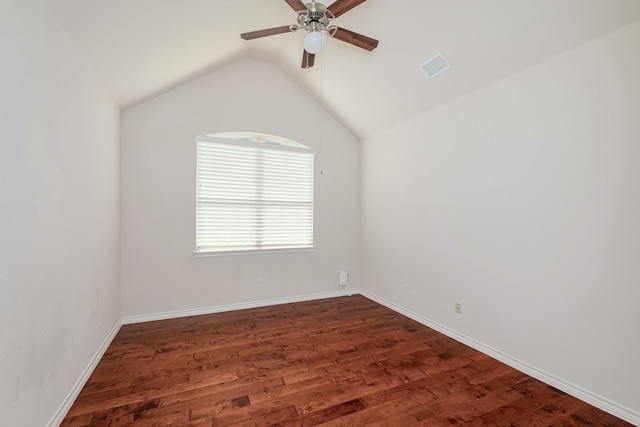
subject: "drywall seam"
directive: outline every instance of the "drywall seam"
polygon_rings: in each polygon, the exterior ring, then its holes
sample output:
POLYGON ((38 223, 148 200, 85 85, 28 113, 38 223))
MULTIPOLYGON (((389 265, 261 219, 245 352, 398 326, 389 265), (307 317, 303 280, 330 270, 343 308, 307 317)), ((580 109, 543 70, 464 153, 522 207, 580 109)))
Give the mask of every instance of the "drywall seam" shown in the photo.
POLYGON ((396 312, 406 316, 455 340, 463 343, 545 383, 565 392, 594 406, 635 425, 640 425, 640 413, 603 397, 537 368, 522 361, 453 330, 443 325, 402 307, 390 301, 380 297, 368 291, 360 289, 360 294, 396 312))
POLYGON ((48 427, 56 427, 60 425, 73 404, 104 354, 120 329, 122 325, 122 321, 118 321, 104 341, 70 392, 54 415, 47 424, 48 427))

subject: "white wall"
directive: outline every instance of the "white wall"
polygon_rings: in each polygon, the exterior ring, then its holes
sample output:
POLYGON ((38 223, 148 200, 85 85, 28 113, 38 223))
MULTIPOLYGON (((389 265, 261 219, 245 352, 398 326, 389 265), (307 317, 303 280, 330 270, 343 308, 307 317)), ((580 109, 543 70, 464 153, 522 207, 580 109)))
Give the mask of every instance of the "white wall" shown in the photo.
POLYGON ((295 298, 335 291, 334 281, 338 270, 344 268, 350 271, 350 287, 359 287, 360 143, 334 120, 311 98, 273 65, 254 59, 245 59, 126 111, 122 115, 122 273, 123 313, 124 317, 158 315, 171 312, 249 303, 284 298, 295 298), (225 256, 197 258, 193 255, 195 244, 195 183, 196 135, 223 131, 253 131, 282 136, 312 147, 316 153, 315 200, 315 231, 316 249, 311 252, 225 256), (263 278, 263 287, 256 288, 257 277, 263 278))
MULTIPOLYGON (((363 287, 374 295, 483 344, 581 390, 640 421, 640 370, 636 368, 640 355, 640 165, 640 24, 639 22, 421 116, 363 142, 363 287), (463 303, 463 315, 454 314, 455 302, 463 303), (405 285, 412 286, 407 296, 405 285)), ((424 84, 438 84, 437 78, 424 84)))
POLYGON ((119 111, 40 2, 36 0, 1 0, 0 5, 0 125, 3 134, 0 149, 0 368, 0 426, 43 426, 55 418, 71 391, 120 319, 119 258, 119 143, 119 111))

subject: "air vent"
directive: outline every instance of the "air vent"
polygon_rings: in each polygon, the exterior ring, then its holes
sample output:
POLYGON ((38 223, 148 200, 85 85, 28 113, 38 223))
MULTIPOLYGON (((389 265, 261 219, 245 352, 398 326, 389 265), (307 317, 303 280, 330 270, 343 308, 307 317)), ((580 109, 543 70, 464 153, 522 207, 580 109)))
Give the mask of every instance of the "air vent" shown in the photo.
POLYGON ((428 60, 419 67, 427 76, 430 79, 436 76, 451 67, 451 65, 441 53, 439 53, 428 60))

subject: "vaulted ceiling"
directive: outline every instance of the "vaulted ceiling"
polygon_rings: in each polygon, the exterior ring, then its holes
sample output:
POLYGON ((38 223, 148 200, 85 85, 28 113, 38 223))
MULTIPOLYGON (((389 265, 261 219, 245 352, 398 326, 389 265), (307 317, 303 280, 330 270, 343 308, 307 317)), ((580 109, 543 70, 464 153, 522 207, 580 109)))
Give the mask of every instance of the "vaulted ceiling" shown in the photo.
POLYGON ((193 79, 245 57, 253 57, 274 63, 323 105, 359 138, 365 138, 580 45, 640 19, 640 0, 368 0, 335 20, 336 25, 380 40, 379 48, 369 52, 337 40, 330 40, 326 49, 316 57, 315 68, 301 69, 303 31, 248 41, 240 39, 240 33, 296 23, 296 15, 284 0, 44 0, 64 30, 102 81, 120 108, 125 109, 193 79), (439 52, 451 62, 452 68, 432 79, 427 79, 418 66, 439 52))

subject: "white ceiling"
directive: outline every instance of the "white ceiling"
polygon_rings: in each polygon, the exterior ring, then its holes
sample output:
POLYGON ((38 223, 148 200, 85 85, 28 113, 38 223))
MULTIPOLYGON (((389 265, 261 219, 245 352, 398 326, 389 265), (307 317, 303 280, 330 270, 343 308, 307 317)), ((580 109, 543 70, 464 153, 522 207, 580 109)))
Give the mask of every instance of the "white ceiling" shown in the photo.
POLYGON ((316 58, 316 66, 309 70, 301 69, 303 31, 249 41, 241 40, 240 33, 295 23, 295 12, 282 0, 44 0, 65 31, 102 80, 120 108, 125 109, 202 75, 247 56, 271 61, 315 97, 358 137, 365 138, 503 78, 640 19, 640 0, 369 0, 334 21, 337 25, 380 40, 378 48, 370 53, 337 40, 330 40, 327 49, 316 58), (419 70, 419 64, 441 51, 452 64, 450 70, 430 80, 419 70))

